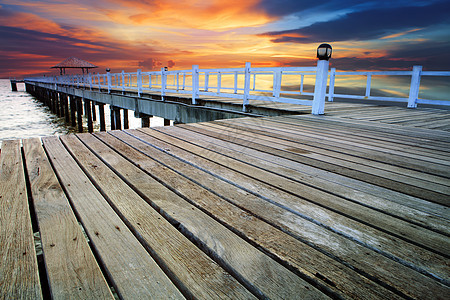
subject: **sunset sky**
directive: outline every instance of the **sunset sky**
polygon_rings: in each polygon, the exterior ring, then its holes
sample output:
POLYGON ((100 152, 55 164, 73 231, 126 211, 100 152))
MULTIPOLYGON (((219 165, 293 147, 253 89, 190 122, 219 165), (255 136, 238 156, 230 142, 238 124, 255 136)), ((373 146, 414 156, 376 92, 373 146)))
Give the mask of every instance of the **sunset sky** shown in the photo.
POLYGON ((61 0, 0 0, 0 78, 57 72, 48 68, 73 55, 101 67, 97 71, 103 72, 107 66, 116 72, 140 69, 144 71, 159 70, 163 65, 175 69, 186 69, 197 63, 201 68, 216 67, 242 67, 247 60, 254 66, 311 66, 315 64, 315 49, 321 43, 330 43, 333 47, 332 66, 342 70, 368 70, 411 69, 413 65, 423 65, 425 70, 450 70, 450 1, 430 0, 425 1, 407 0, 368 1, 346 0, 318 1, 304 0, 61 0))

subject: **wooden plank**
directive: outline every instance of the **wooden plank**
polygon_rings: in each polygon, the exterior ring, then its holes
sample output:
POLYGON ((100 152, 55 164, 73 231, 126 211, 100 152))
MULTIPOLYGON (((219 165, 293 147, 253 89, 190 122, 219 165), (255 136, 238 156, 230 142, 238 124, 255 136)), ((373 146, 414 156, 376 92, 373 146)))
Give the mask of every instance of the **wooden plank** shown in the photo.
MULTIPOLYGON (((419 291, 412 292, 409 285, 401 286, 411 280, 423 280, 416 272, 390 260, 383 256, 349 240, 316 224, 312 223, 276 206, 208 173, 215 170, 210 168, 205 172, 191 164, 182 161, 163 151, 146 144, 123 132, 110 132, 115 136, 146 155, 137 154, 137 150, 133 150, 119 141, 115 141, 106 135, 102 135, 101 139, 145 170, 151 170, 152 175, 165 183, 174 187, 185 196, 201 207, 256 243, 266 251, 296 267, 310 276, 316 274, 318 282, 323 275, 334 283, 329 287, 339 294, 355 298, 362 297, 371 297, 382 292, 376 283, 369 284, 361 275, 355 274, 355 270, 364 270, 364 274, 371 274, 372 278, 378 278, 396 290, 400 290, 406 294, 421 293, 425 291, 424 286, 429 286, 430 282, 427 278, 419 291), (196 188, 196 184, 200 184, 222 197, 214 197, 196 188), (284 231, 293 233, 293 237, 275 229, 282 227, 284 231), (167 171, 158 171, 170 167, 174 172, 166 175, 167 171), (308 241, 308 245, 315 244, 313 249, 301 241, 308 241), (405 276, 405 280, 399 280, 398 274, 405 276), (333 260, 333 256, 337 257, 339 262, 333 260), (338 266, 340 262, 345 262, 345 265, 338 266), (251 215, 241 208, 248 209, 251 215), (329 253, 329 257, 321 253, 329 253), (269 227, 266 221, 273 225, 269 227), (336 252, 336 246, 341 250, 336 252)), ((134 131, 129 133, 139 133, 134 131)))
MULTIPOLYGON (((378 161, 371 158, 363 154, 358 156, 354 153, 348 154, 344 152, 337 152, 334 148, 330 149, 302 144, 292 140, 269 136, 255 132, 250 132, 245 128, 234 128, 232 131, 234 136, 239 136, 240 138, 254 141, 258 144, 267 144, 276 149, 296 154, 300 154, 320 160, 325 160, 329 162, 334 162, 340 165, 344 165, 349 164, 349 166, 356 164, 361 165, 361 171, 373 172, 370 169, 378 169, 373 171, 374 173, 381 172, 378 174, 387 174, 387 177, 395 177, 403 182, 407 182, 412 179, 409 183, 414 185, 414 179, 417 186, 426 185, 426 187, 437 191, 450 191, 447 187, 450 185, 450 179, 432 174, 427 174, 418 170, 412 170, 401 165, 393 165, 382 160, 378 161)), ((211 123, 206 124, 200 124, 188 125, 193 129, 197 128, 207 135, 213 135, 218 133, 223 135, 224 131, 224 127, 211 123)), ((450 178, 450 170, 446 168, 441 172, 450 178)))
MULTIPOLYGON (((326 117, 326 121, 327 123, 344 124, 349 127, 356 127, 362 129, 369 130, 373 130, 375 127, 379 133, 392 134, 392 125, 360 120, 354 121, 347 119, 331 117, 326 117)), ((414 138, 420 138, 424 140, 431 140, 443 142, 448 142, 448 134, 438 132, 428 129, 421 128, 413 131, 405 127, 401 126, 397 126, 395 130, 397 134, 414 138)), ((321 119, 316 116, 308 115, 295 116, 306 120, 311 119, 317 122, 321 122, 325 121, 325 119, 321 119)))
MULTIPOLYGON (((437 131, 428 132, 428 138, 414 137, 403 135, 399 129, 405 129, 405 127, 384 124, 385 127, 390 127, 390 132, 382 131, 378 131, 377 123, 371 122, 363 128, 360 128, 355 125, 348 126, 344 123, 340 124, 331 120, 329 123, 323 122, 319 119, 310 119, 306 118, 302 119, 291 117, 279 117, 275 119, 267 119, 269 123, 272 122, 276 123, 276 127, 286 129, 292 130, 296 128, 318 135, 322 138, 326 137, 337 139, 344 141, 355 142, 362 147, 369 145, 376 148, 396 150, 404 154, 408 153, 417 154, 417 158, 421 159, 421 152, 424 160, 432 157, 438 159, 442 157, 440 155, 449 156, 448 146, 448 142, 433 140, 433 134, 437 131), (353 135, 347 134, 350 129, 353 135)), ((251 121, 245 118, 245 122, 251 121)))
MULTIPOLYGON (((409 265, 421 270, 426 274, 448 280, 448 276, 446 259, 422 248, 399 239, 369 226, 365 223, 358 222, 347 215, 342 215, 337 212, 318 205, 314 202, 304 200, 306 190, 299 188, 299 184, 293 184, 291 192, 284 191, 291 184, 284 178, 279 182, 275 181, 278 176, 265 177, 265 173, 260 169, 254 169, 251 165, 236 162, 207 149, 199 147, 154 130, 146 129, 140 129, 132 133, 138 137, 187 161, 194 161, 198 168, 206 170, 213 170, 214 175, 238 186, 248 193, 252 193, 286 210, 323 226, 330 230, 350 239, 361 243, 371 249, 409 265), (429 255, 434 256, 431 261, 429 255), (260 182, 255 178, 261 178, 260 182)), ((314 193, 310 197, 323 198, 314 193)))
MULTIPOLYGON (((261 163, 258 167, 260 172, 267 175, 272 180, 265 182, 275 184, 275 181, 281 186, 285 180, 284 186, 288 187, 288 183, 292 183, 292 186, 296 185, 296 189, 302 189, 304 198, 308 194, 310 200, 315 199, 314 201, 326 207, 332 208, 345 214, 367 223, 375 227, 379 227, 391 233, 400 235, 409 240, 438 251, 446 256, 450 253, 445 250, 449 245, 446 236, 423 229, 417 229, 406 222, 389 216, 364 206, 357 206, 350 202, 330 194, 327 194, 328 190, 323 191, 317 190, 313 187, 304 185, 302 181, 298 181, 295 183, 288 177, 280 178, 278 172, 272 172, 269 166, 261 167, 261 163), (423 240, 424 231, 431 240, 423 240)), ((179 138, 188 139, 193 143, 229 157, 236 157, 232 151, 223 150, 223 147, 216 147, 212 146, 210 141, 206 140, 199 140, 199 135, 193 133, 187 130, 181 130, 181 126, 170 130, 169 134, 179 138)), ((232 137, 234 143, 244 144, 246 141, 232 137)), ((253 165, 247 164, 247 168, 251 173, 252 169, 257 172, 253 165)), ((156 129, 158 130, 168 132, 168 130, 156 129)), ((192 125, 188 128, 193 129, 194 125, 192 125)), ((294 187, 290 192, 295 192, 294 187)), ((249 143, 247 140, 247 148, 249 143)))
POLYGON ((128 228, 111 207, 64 147, 58 137, 47 137, 43 139, 44 145, 54 168, 65 189, 76 212, 79 217, 100 260, 118 295, 124 298, 136 299, 144 297, 153 298, 182 299, 182 295, 128 228))
POLYGON ((113 298, 106 281, 86 241, 64 193, 53 171, 41 145, 41 141, 37 138, 23 141, 24 152, 34 205, 38 221, 40 234, 51 295, 55 299, 81 298, 86 299, 113 298))
POLYGON ((0 263, 0 299, 42 299, 41 285, 39 280, 37 260, 33 237, 33 233, 32 229, 23 164, 21 153, 20 141, 2 141, 0 161, 0 250, 1 254, 0 263))
POLYGON ((420 160, 443 164, 448 164, 447 158, 450 157, 450 153, 445 150, 449 147, 447 143, 425 141, 408 137, 404 137, 399 134, 376 133, 376 128, 368 132, 367 130, 361 131, 354 128, 349 129, 344 126, 329 126, 325 123, 317 123, 313 120, 295 120, 278 118, 274 119, 265 118, 258 122, 247 119, 239 120, 241 123, 257 125, 262 123, 267 125, 272 124, 276 129, 297 134, 300 129, 302 134, 318 140, 328 140, 344 144, 353 145, 362 149, 370 149, 386 153, 396 154, 420 160), (347 134, 350 129, 352 131, 352 135, 347 134))
MULTIPOLYGON (((263 166, 270 171, 309 185, 324 191, 332 191, 333 194, 374 209, 381 211, 386 214, 392 215, 415 225, 424 227, 445 234, 450 235, 450 221, 444 218, 437 218, 435 210, 431 213, 425 213, 416 209, 412 209, 407 206, 391 202, 391 199, 384 199, 377 196, 383 191, 380 191, 378 195, 367 194, 364 190, 358 191, 350 187, 352 184, 346 177, 336 181, 337 174, 324 172, 284 158, 274 156, 274 155, 248 148, 242 149, 241 144, 215 139, 213 140, 201 135, 196 135, 196 139, 207 141, 210 144, 209 149, 218 151, 219 152, 223 149, 228 149, 236 152, 235 157, 239 157, 239 160, 244 161, 255 166, 263 166)), ((198 124, 186 126, 186 129, 202 133, 203 131, 194 130, 203 128, 198 124)), ((232 153, 233 152, 227 152, 223 154, 232 153)))
MULTIPOLYGON (((132 231, 146 248, 170 276, 171 280, 189 297, 204 298, 252 298, 252 294, 247 290, 235 279, 226 272, 203 252, 201 251, 123 181, 87 148, 82 143, 75 135, 62 136, 61 139, 71 153, 77 160, 97 186, 108 199, 110 203, 132 231)), ((158 182, 156 188, 161 185, 158 182)))
POLYGON ((445 205, 449 204, 445 197, 449 192, 449 187, 440 185, 428 181, 424 181, 399 174, 395 174, 348 161, 340 160, 335 160, 331 158, 318 155, 314 153, 289 153, 274 145, 261 144, 260 141, 255 140, 254 142, 247 139, 242 139, 235 136, 230 137, 226 134, 219 134, 221 139, 231 139, 247 147, 274 154, 281 157, 287 158, 294 161, 336 173, 345 176, 377 185, 403 193, 445 205))
MULTIPOLYGON (((447 208, 440 205, 383 188, 372 185, 368 183, 365 183, 345 177, 329 172, 304 165, 289 160, 285 165, 289 167, 295 166, 295 170, 301 170, 312 176, 317 177, 341 184, 350 187, 354 190, 361 191, 376 196, 384 198, 402 205, 405 205, 429 213, 438 215, 447 219, 449 213, 447 208)), ((305 135, 303 131, 282 131, 276 128, 274 135, 289 140, 293 140, 297 142, 305 142, 305 135)), ((273 131, 271 123, 265 126, 267 119, 260 119, 258 125, 253 127, 247 123, 243 123, 241 118, 238 122, 233 122, 233 124, 239 123, 240 128, 247 128, 250 132, 252 127, 257 132, 263 132, 267 135, 267 130, 273 131)), ((431 170, 427 167, 429 163, 422 162, 422 166, 429 172, 437 171, 435 166, 431 170)), ((279 163, 283 163, 285 159, 271 156, 272 161, 279 163)), ((391 157, 392 153, 378 152, 379 157, 391 157)), ((216 124, 222 124, 227 127, 234 128, 234 126, 230 126, 229 122, 217 121, 216 124)), ((438 168, 437 172, 447 172, 447 168, 442 169, 438 168)), ((329 148, 335 148, 337 144, 330 144, 329 148)), ((358 149, 358 146, 352 146, 351 150, 358 149)), ((400 155, 397 155, 391 158, 397 160, 400 155)), ((316 140, 320 140, 321 136, 316 136, 316 140)), ((245 148, 247 154, 251 149, 245 148)), ((366 147, 363 151, 367 151, 366 147)), ((386 159, 390 162, 392 160, 386 159)), ((338 145, 343 145, 338 143, 338 145)))
POLYGON ((227 128, 222 129, 225 130, 239 129, 254 134, 256 133, 275 138, 294 142, 300 145, 306 145, 325 149, 329 149, 341 153, 350 153, 355 156, 364 157, 381 162, 429 173, 437 175, 448 176, 450 172, 448 167, 442 165, 424 161, 419 159, 413 159, 402 155, 383 152, 366 148, 364 149, 357 146, 355 142, 353 145, 342 143, 338 140, 326 140, 313 137, 309 135, 305 135, 303 131, 293 130, 290 131, 282 130, 261 122, 258 125, 254 124, 243 124, 240 122, 222 122, 214 122, 204 123, 207 125, 217 124, 227 128))
POLYGON ((325 296, 311 285, 295 275, 255 248, 209 216, 165 187, 168 186, 180 193, 188 199, 201 197, 205 201, 216 202, 219 198, 207 190, 195 185, 179 174, 164 167, 164 165, 149 161, 148 157, 128 147, 110 135, 104 134, 97 134, 99 138, 108 143, 109 147, 93 136, 87 135, 79 135, 80 139, 106 163, 116 171, 143 196, 166 215, 171 216, 172 222, 183 228, 183 231, 206 247, 206 252, 211 254, 220 261, 226 264, 228 268, 250 287, 257 290, 262 297, 287 299, 300 295, 307 298, 321 298, 325 296), (152 177, 142 171, 126 159, 131 160, 149 173, 152 177), (118 151, 128 159, 123 158, 113 150, 118 151), (158 190, 158 182, 165 183, 160 185, 158 190))

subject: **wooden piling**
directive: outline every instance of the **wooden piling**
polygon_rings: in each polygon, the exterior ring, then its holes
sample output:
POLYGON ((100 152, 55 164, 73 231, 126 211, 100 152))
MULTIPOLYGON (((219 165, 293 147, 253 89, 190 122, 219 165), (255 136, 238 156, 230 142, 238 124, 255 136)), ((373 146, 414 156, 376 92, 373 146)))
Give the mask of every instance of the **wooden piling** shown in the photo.
POLYGON ((64 104, 64 110, 65 122, 68 123, 70 122, 69 111, 69 106, 68 101, 67 94, 61 93, 61 98, 64 104))
POLYGON ((128 113, 128 109, 123 109, 124 120, 124 124, 123 128, 125 129, 129 129, 129 122, 128 113))
POLYGON ((11 85, 11 90, 13 91, 17 91, 17 85, 16 81, 10 81, 11 85))
POLYGON ((75 96, 69 95, 70 109, 70 114, 71 124, 73 127, 76 126, 76 116, 75 114, 77 109, 76 106, 76 101, 74 97, 75 96))
POLYGON ((150 115, 146 115, 142 114, 141 119, 141 126, 142 128, 146 127, 150 127, 150 117, 151 117, 150 115))
POLYGON ((91 133, 93 132, 93 122, 92 118, 91 101, 86 99, 85 100, 85 108, 87 121, 88 127, 88 132, 91 133))
POLYGON ((83 132, 82 117, 82 102, 81 98, 77 98, 76 100, 77 112, 77 120, 78 130, 81 134, 83 132))
POLYGON ((100 125, 100 131, 106 131, 105 114, 104 108, 105 104, 101 103, 98 103, 99 107, 100 125))
POLYGON ((115 120, 114 107, 112 106, 110 106, 110 124, 111 130, 115 130, 116 128, 115 124, 115 120))
POLYGON ((96 111, 96 103, 97 105, 96 101, 93 101, 92 104, 92 120, 95 121, 97 120, 96 111))
POLYGON ((120 130, 122 129, 121 120, 121 115, 120 108, 116 107, 114 107, 114 112, 115 124, 116 128, 114 129, 120 130))

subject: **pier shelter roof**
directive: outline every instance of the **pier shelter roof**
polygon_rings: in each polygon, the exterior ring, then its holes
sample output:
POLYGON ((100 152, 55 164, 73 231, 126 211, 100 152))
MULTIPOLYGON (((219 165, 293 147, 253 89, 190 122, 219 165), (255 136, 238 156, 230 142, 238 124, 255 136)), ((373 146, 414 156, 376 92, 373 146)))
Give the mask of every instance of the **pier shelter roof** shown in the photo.
POLYGON ((88 74, 88 70, 92 68, 97 68, 98 66, 93 65, 93 64, 75 57, 70 57, 50 68, 60 68, 60 72, 61 76, 64 72, 65 75, 65 69, 68 68, 77 68, 82 70, 83 74, 84 74, 85 69, 88 74))

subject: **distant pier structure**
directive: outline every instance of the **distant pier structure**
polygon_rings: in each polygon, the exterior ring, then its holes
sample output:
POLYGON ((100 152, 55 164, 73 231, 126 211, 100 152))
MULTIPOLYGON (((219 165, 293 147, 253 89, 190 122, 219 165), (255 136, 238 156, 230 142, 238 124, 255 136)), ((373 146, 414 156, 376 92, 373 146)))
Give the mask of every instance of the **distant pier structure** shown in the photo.
POLYGON ((10 79, 11 86, 11 90, 13 91, 17 91, 17 83, 24 83, 24 80, 10 79))

